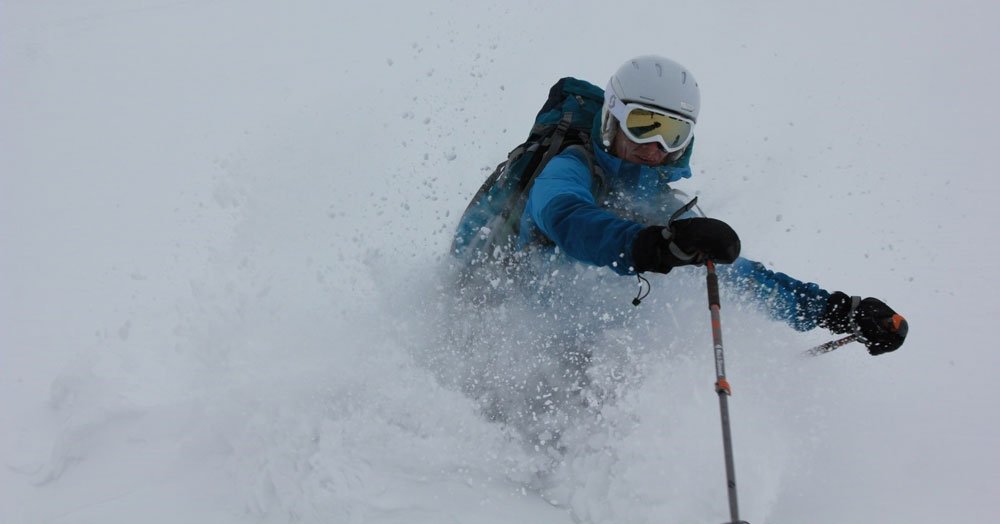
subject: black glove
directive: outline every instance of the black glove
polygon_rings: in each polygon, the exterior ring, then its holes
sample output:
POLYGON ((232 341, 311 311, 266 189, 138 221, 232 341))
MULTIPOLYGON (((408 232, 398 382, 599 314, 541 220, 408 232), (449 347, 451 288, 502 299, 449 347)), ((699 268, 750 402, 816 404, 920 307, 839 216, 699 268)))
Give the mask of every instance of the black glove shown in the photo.
POLYGON ((718 263, 732 263, 739 255, 741 246, 739 238, 733 229, 724 222, 716 219, 699 217, 672 221, 669 226, 649 226, 639 232, 633 244, 632 252, 635 270, 639 272, 651 271, 661 273, 667 273, 674 267, 685 265, 699 265, 708 260, 718 263))
POLYGON ((862 300, 858 297, 851 297, 839 291, 832 294, 828 300, 826 310, 818 325, 836 333, 858 332, 871 355, 878 355, 896 350, 903 344, 908 332, 908 325, 905 319, 880 300, 870 297, 862 300))

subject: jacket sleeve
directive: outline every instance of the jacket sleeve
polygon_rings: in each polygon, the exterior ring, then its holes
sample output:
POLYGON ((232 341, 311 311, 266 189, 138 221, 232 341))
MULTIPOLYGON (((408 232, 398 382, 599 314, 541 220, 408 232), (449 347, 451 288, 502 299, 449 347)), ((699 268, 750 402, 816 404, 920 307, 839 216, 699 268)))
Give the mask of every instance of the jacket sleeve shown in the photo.
POLYGON ((824 313, 830 293, 814 283, 799 281, 785 274, 769 270, 761 263, 740 257, 732 264, 718 266, 718 273, 722 282, 752 304, 763 310, 773 319, 783 321, 798 331, 806 331, 814 328, 824 313))
POLYGON ((564 153, 553 158, 536 178, 530 191, 525 210, 527 216, 543 234, 551 240, 565 253, 576 260, 600 266, 606 266, 623 275, 634 274, 631 250, 636 235, 644 226, 638 223, 622 219, 597 205, 591 191, 592 182, 590 169, 585 162, 572 154, 564 153))

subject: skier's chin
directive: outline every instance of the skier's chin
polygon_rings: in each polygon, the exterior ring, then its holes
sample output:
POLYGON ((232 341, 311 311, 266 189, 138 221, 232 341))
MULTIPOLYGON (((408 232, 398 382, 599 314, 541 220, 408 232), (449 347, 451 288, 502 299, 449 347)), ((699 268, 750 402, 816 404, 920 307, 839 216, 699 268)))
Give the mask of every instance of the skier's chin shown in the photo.
POLYGON ((637 157, 633 157, 632 162, 646 166, 653 167, 658 166, 662 164, 664 159, 651 159, 635 156, 637 157))

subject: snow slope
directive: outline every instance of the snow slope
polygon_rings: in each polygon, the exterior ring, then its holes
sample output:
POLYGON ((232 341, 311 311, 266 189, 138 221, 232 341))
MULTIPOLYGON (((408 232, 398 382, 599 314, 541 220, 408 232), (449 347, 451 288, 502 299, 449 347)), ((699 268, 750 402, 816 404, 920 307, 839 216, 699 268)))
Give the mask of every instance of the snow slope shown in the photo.
POLYGON ((106 0, 32 2, 0 0, 0 462, 0 523, 138 522, 721 522, 728 516, 705 298, 698 269, 653 279, 653 296, 636 311, 628 303, 634 284, 587 270, 575 276, 601 292, 565 285, 567 304, 585 303, 625 322, 597 333, 593 378, 613 393, 603 409, 561 422, 563 454, 526 442, 527 425, 492 423, 481 414, 475 398, 527 401, 498 381, 464 394, 455 384, 480 358, 513 377, 531 373, 533 351, 560 331, 583 332, 568 306, 527 332, 503 326, 537 322, 529 307, 490 312, 487 330, 463 345, 441 331, 474 326, 477 319, 449 316, 450 293, 441 283, 450 231, 481 179, 522 138, 550 83, 564 75, 601 82, 629 56, 652 52, 671 56, 694 70, 704 93, 693 179, 678 185, 741 233, 745 255, 828 289, 882 297, 910 319, 911 338, 899 353, 871 359, 855 344, 819 359, 799 358, 801 350, 831 338, 822 332, 796 333, 727 302, 723 314, 741 506, 750 523, 967 522, 996 519, 998 406, 989 383, 1000 363, 989 328, 997 313, 995 169, 990 163, 1000 111, 995 4, 984 2, 709 3, 483 2, 322 2, 106 0))

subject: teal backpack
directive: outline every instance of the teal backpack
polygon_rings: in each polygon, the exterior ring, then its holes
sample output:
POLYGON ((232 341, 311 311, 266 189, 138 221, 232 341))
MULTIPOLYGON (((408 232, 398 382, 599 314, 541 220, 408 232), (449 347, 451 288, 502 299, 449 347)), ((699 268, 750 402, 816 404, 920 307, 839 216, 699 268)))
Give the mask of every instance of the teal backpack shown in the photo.
POLYGON ((458 226, 452 246, 452 255, 477 261, 504 259, 517 247, 521 219, 532 183, 551 158, 571 146, 584 148, 587 158, 592 159, 591 131, 595 117, 601 109, 604 99, 604 90, 588 82, 566 76, 551 87, 547 100, 538 113, 533 126, 526 141, 512 150, 505 161, 500 163, 479 189, 465 211, 458 226))

